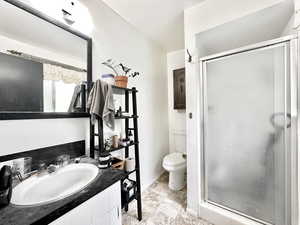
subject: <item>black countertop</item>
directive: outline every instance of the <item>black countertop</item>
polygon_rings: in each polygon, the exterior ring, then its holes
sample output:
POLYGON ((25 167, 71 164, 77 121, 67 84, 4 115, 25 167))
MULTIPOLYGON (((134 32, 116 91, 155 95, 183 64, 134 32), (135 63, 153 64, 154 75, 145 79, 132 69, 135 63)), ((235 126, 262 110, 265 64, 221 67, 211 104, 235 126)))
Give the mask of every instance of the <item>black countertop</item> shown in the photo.
POLYGON ((3 208, 0 208, 0 225, 31 225, 29 224, 38 225, 49 224, 61 216, 104 190, 113 184, 117 182, 126 177, 126 173, 120 170, 114 169, 106 169, 104 170, 99 170, 99 174, 96 178, 91 184, 81 191, 74 194, 64 199, 51 203, 43 205, 37 206, 24 206, 16 206, 11 204, 3 208))

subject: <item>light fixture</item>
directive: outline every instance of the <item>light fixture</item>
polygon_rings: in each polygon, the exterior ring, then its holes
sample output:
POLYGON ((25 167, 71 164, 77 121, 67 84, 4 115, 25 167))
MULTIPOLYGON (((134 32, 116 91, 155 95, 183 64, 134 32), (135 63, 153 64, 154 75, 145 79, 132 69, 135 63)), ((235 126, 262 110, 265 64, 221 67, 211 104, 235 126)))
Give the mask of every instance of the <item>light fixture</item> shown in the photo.
POLYGON ((66 2, 63 8, 62 7, 63 18, 66 22, 67 24, 71 25, 75 23, 75 19, 72 14, 72 11, 75 4, 73 1, 66 1, 66 2))
POLYGON ((31 6, 40 11, 48 15, 49 16, 58 20, 85 34, 90 35, 94 28, 94 24, 89 10, 83 3, 77 0, 42 0, 44 1, 38 0, 27 0, 31 2, 31 6))

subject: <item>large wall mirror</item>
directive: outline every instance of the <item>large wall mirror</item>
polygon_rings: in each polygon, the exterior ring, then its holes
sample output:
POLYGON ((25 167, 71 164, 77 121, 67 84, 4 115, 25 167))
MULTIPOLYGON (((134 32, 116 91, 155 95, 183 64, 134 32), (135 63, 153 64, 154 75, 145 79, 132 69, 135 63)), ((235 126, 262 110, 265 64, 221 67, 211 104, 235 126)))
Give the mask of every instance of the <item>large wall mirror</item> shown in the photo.
POLYGON ((0 119, 27 119, 50 118, 87 117, 85 105, 86 99, 91 82, 91 65, 92 61, 91 56, 91 39, 88 37, 74 30, 60 22, 54 20, 18 1, 6 0, 0 2, 0 119))

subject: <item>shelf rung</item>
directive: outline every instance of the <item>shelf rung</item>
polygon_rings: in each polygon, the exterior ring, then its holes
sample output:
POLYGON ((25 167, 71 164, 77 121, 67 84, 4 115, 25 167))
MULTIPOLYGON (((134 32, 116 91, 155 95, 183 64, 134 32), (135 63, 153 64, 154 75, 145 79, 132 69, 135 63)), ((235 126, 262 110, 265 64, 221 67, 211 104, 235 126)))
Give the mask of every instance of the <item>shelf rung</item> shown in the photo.
POLYGON ((122 208, 124 208, 126 204, 128 205, 130 203, 134 200, 136 200, 137 196, 136 198, 136 194, 134 195, 127 200, 129 201, 123 204, 125 205, 122 205, 122 208))
POLYGON ((130 197, 128 203, 133 202, 131 201, 136 200, 136 195, 132 195, 134 196, 130 197))
MULTIPOLYGON (((108 150, 105 150, 105 152, 112 152, 117 151, 123 149, 127 147, 133 146, 139 143, 137 142, 133 142, 135 143, 132 143, 126 146, 121 146, 117 148, 112 148, 108 150)), ((95 146, 95 149, 98 150, 99 150, 99 146, 95 146)))
POLYGON ((136 172, 137 170, 136 168, 135 170, 129 172, 125 172, 126 174, 126 176, 132 175, 131 174, 136 172))
POLYGON ((126 91, 131 92, 139 92, 135 89, 129 88, 124 88, 116 86, 113 85, 112 88, 116 90, 126 91))
POLYGON ((137 118, 140 116, 134 115, 130 116, 125 116, 115 117, 115 119, 130 119, 137 118))

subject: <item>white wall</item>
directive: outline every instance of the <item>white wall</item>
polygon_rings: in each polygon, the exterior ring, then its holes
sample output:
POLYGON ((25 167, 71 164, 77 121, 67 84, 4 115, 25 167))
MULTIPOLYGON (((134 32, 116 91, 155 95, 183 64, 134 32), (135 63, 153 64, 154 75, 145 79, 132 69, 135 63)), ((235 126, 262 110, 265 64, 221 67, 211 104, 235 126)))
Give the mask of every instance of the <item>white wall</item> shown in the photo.
MULTIPOLYGON (((166 63, 166 54, 161 49, 130 25, 123 20, 100 0, 81 0, 82 4, 86 7, 77 19, 85 21, 89 20, 93 23, 88 25, 92 30, 90 34, 93 39, 93 79, 99 79, 101 74, 106 71, 100 63, 105 59, 111 58, 129 65, 141 73, 141 76, 129 82, 129 86, 136 86, 138 90, 139 133, 140 137, 140 154, 142 187, 144 188, 151 184, 162 172, 162 158, 168 151, 168 120, 167 97, 167 79, 165 67, 166 63)), ((87 133, 88 119, 58 119, 54 120, 37 120, 15 121, 0 121, 0 138, 4 140, 1 144, 0 154, 13 153, 30 149, 84 139, 87 137, 87 133)), ((42 3, 53 9, 49 11, 61 10, 49 0, 42 3)))
POLYGON ((84 118, 80 119, 56 119, 34 120, 20 120, 0 121, 0 131, 1 143, 0 154, 5 155, 40 148, 82 140, 87 138, 87 134, 86 131, 88 127, 88 120, 84 118))
POLYGON ((295 8, 295 21, 294 19, 293 27, 298 29, 299 31, 300 21, 300 10, 299 12, 300 8, 300 0, 294 0, 295 8))
POLYGON ((256 0, 250 1, 228 0, 221 1, 215 0, 210 0, 199 4, 194 7, 185 10, 185 48, 189 49, 195 57, 194 58, 195 62, 191 64, 186 62, 186 74, 188 74, 186 81, 187 89, 187 114, 192 113, 194 118, 190 119, 186 115, 187 121, 187 171, 188 177, 187 181, 188 189, 188 210, 198 213, 201 189, 200 182, 200 145, 200 111, 199 107, 200 103, 199 92, 200 83, 199 74, 199 64, 196 63, 197 57, 196 35, 204 31, 250 14, 281 2, 283 0, 256 0))
POLYGON ((287 26, 292 17, 294 10, 294 4, 289 0, 276 5, 243 17, 198 33, 197 38, 197 45, 199 52, 199 57, 206 56, 242 47, 264 41, 266 41, 280 37, 285 29, 287 34, 291 25, 287 26))
POLYGON ((297 33, 297 30, 295 29, 294 28, 295 15, 293 15, 290 19, 288 23, 283 31, 281 35, 282 36, 292 35, 297 33))
POLYGON ((129 81, 129 86, 136 86, 139 91, 138 96, 139 131, 140 141, 140 151, 141 173, 142 187, 143 189, 152 183, 162 172, 162 158, 168 151, 168 136, 167 79, 165 67, 166 63, 166 55, 161 49, 134 28, 130 26, 101 1, 97 0, 86 0, 81 2, 88 8, 93 20, 94 26, 92 37, 94 41, 93 50, 93 69, 94 79, 99 79, 101 74, 107 71, 101 64, 103 59, 113 58, 117 61, 123 62, 141 73, 140 77, 129 81))
POLYGON ((169 126, 169 152, 186 152, 186 120, 185 116, 186 114, 186 110, 174 110, 174 99, 173 76, 173 70, 180 69, 185 67, 185 57, 184 50, 178 50, 180 51, 169 52, 167 55, 167 63, 168 85, 168 104, 169 126))

